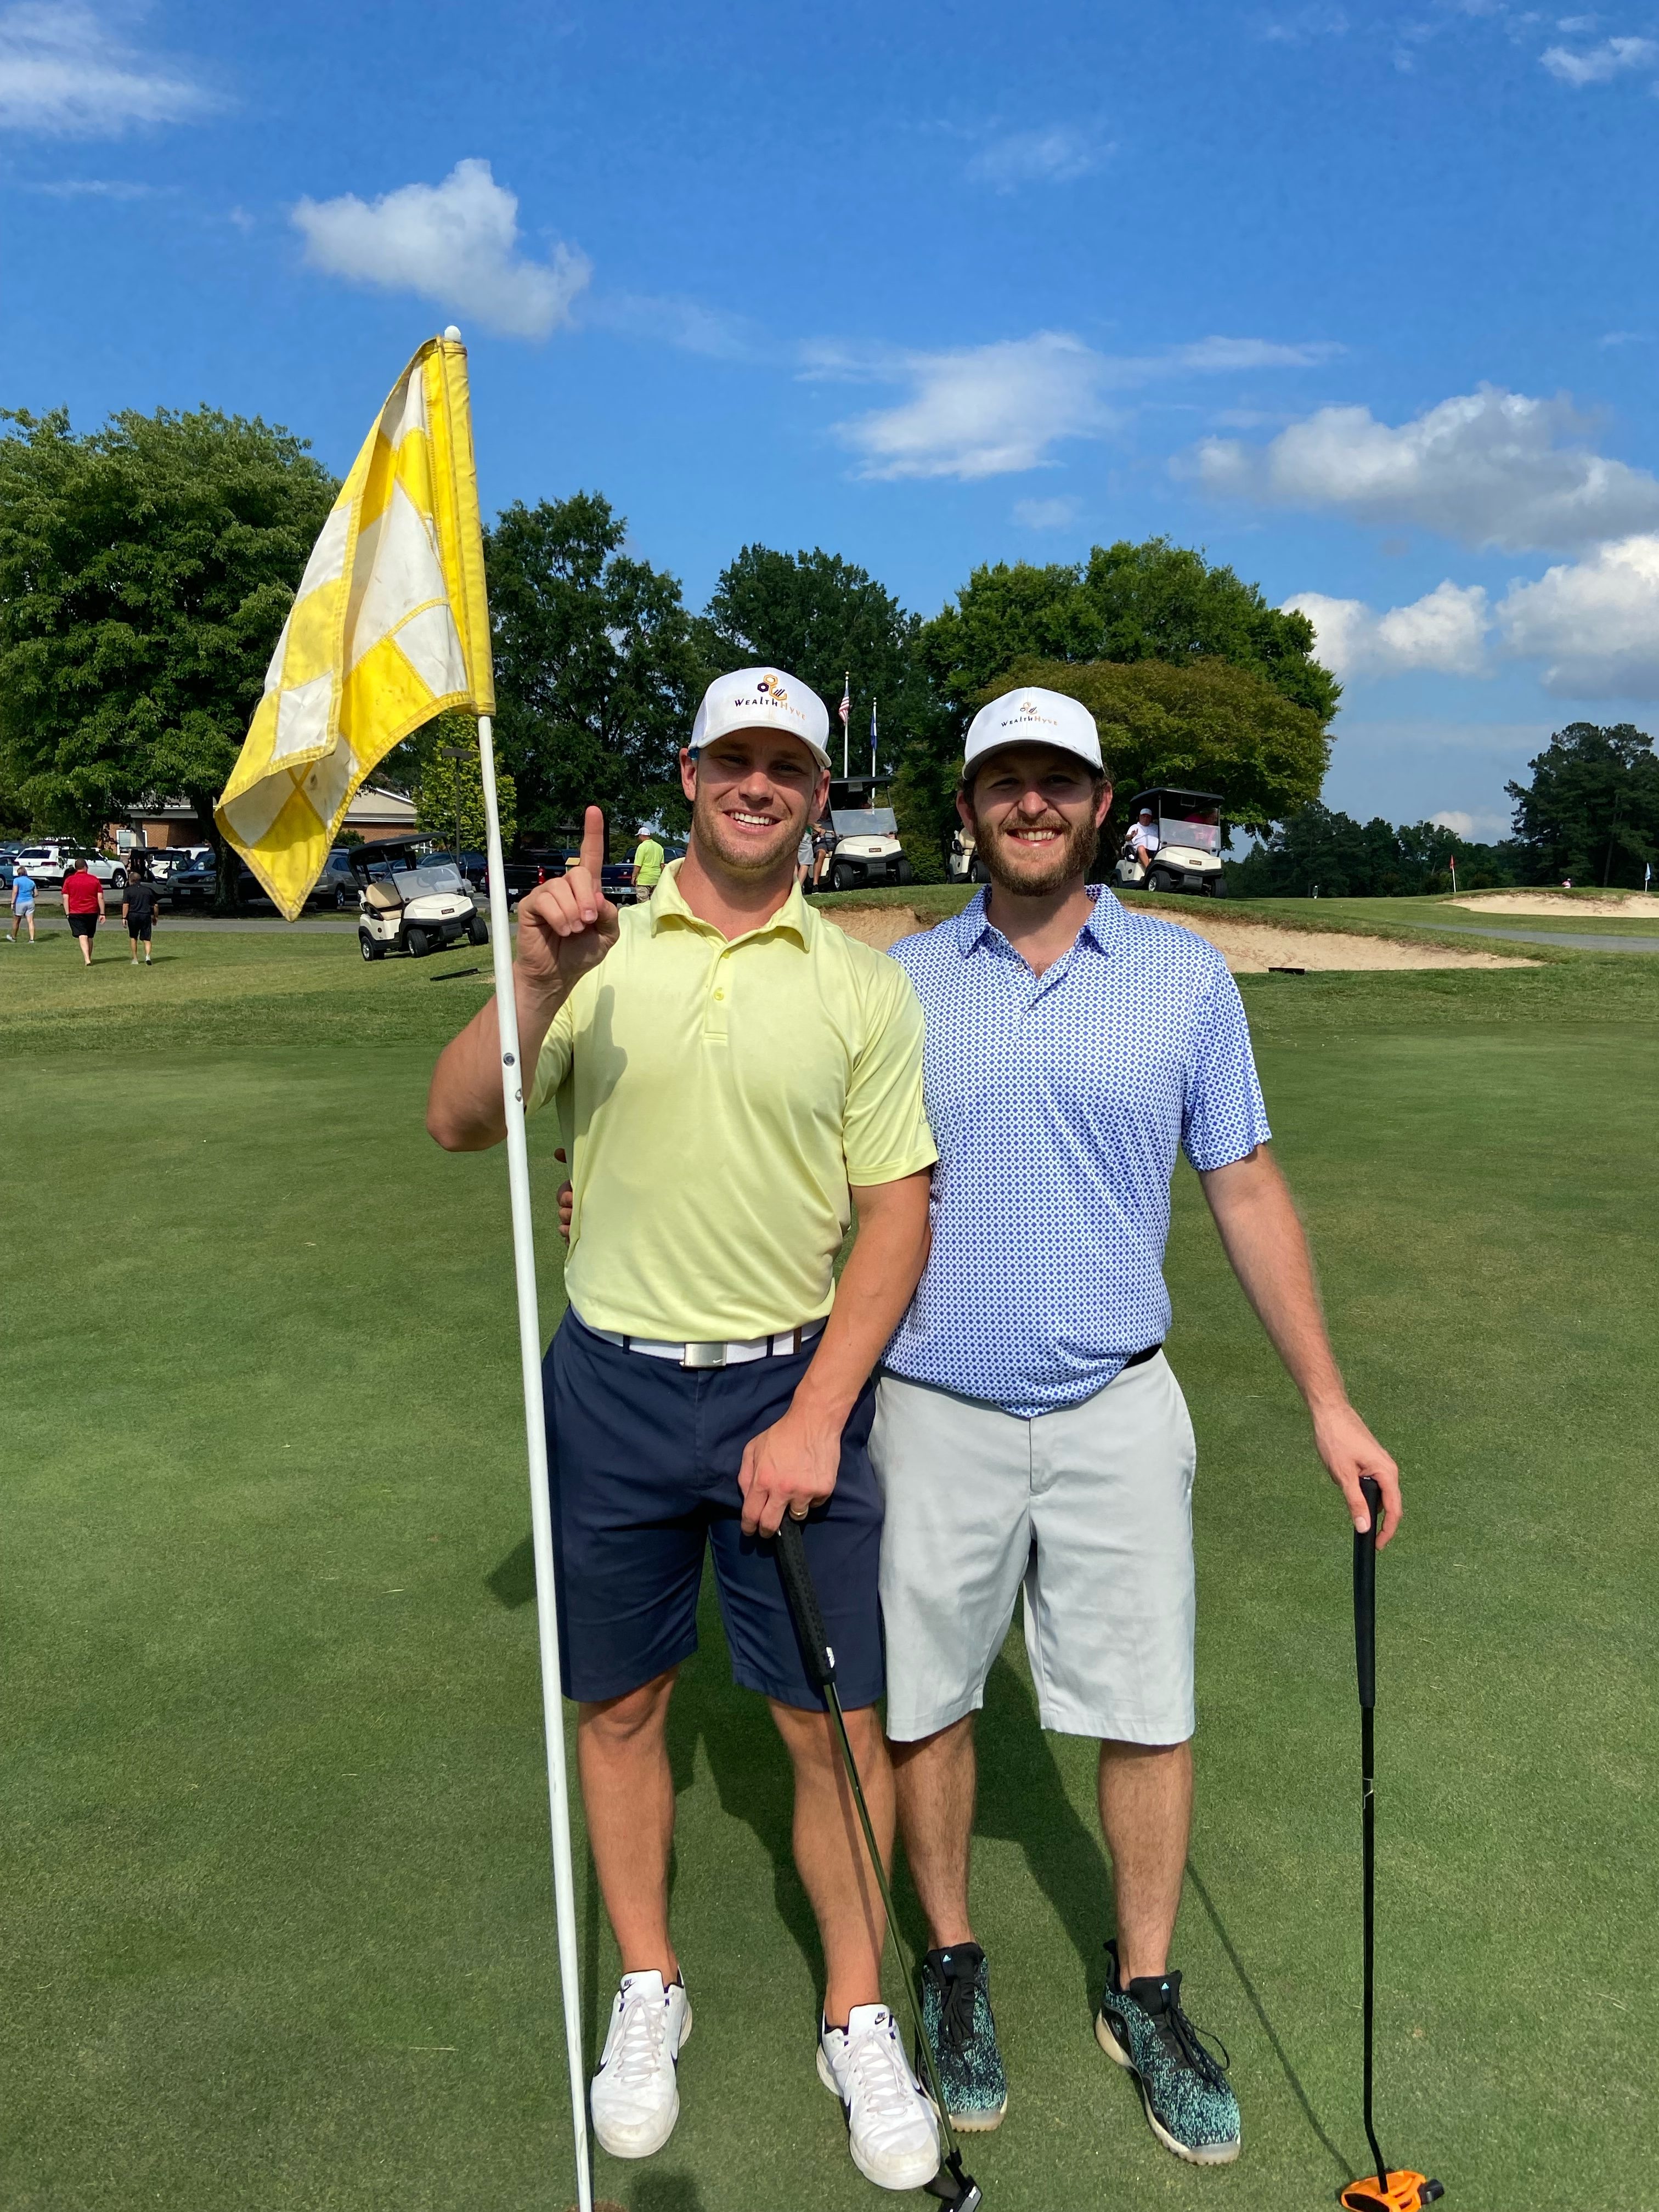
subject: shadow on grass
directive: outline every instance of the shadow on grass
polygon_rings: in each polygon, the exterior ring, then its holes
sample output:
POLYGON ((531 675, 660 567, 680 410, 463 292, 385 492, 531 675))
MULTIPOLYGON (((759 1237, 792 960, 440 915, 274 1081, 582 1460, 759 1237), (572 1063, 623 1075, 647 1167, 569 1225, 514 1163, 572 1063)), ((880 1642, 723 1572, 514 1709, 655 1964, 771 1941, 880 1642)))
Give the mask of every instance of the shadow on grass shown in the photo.
POLYGON ((1113 1925, 1115 1910, 1109 1865, 1095 1826, 1080 1816, 1069 1796, 1049 1741, 1040 1729, 1032 1693, 1006 1655, 1000 1655, 991 1668, 976 1733, 981 1754, 975 1833, 1016 1843, 1023 1849, 1030 1873, 1064 1928, 1079 1961, 1084 1999, 1092 2009, 1104 1976, 1103 1943, 1113 1925))
POLYGON ((687 2175, 658 2174, 643 2176, 629 2199, 629 2212, 704 2212, 704 2201, 696 2180, 687 2175))
POLYGON ((498 1603, 507 1609, 515 1609, 534 1600, 536 1590, 532 1538, 528 1534, 499 1562, 483 1581, 498 1603))
POLYGON ((1188 1882, 1198 1897, 1310 2129, 1346 2182, 1357 2171, 1338 2149, 1319 2119, 1229 1931, 1194 1863, 1188 1858, 1186 1869, 1188 1882))
POLYGON ((721 1809, 750 1827, 772 1864, 775 1905, 818 1987, 823 1986, 823 1960, 816 1920, 793 1863, 792 1840, 793 1790, 791 1762, 762 1696, 732 1683, 728 1652, 710 1576, 706 1576, 698 1615, 699 1650, 683 1666, 670 1710, 667 1737, 676 1797, 692 1786, 699 1741, 705 1751, 721 1809))

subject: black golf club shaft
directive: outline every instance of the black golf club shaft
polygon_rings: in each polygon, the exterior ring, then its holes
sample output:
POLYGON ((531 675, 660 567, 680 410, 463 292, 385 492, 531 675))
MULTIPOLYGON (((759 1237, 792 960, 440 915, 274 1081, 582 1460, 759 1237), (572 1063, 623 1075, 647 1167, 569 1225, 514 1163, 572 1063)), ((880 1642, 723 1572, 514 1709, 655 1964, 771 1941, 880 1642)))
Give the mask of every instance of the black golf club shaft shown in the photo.
POLYGON ((776 1550, 786 1598, 810 1670, 826 1702, 883 1905, 886 1927, 900 1963, 914 2031, 937 2112, 944 2164, 958 2185, 953 2202, 959 2212, 973 2212, 981 2201, 977 2185, 962 2170, 961 2156, 898 1930, 888 1877, 876 1838, 838 1695, 834 1651, 829 1643, 806 1558, 800 1523, 787 1514, 775 1535, 776 1550))
POLYGON ((1363 1932, 1363 2069, 1364 2128, 1380 2183, 1386 2188, 1389 2170, 1377 2142, 1373 2117, 1374 2037, 1375 1754, 1374 1750, 1374 1716, 1376 1698, 1376 1553, 1382 1491, 1375 1478, 1363 1476, 1360 1486, 1370 1513, 1369 1528, 1354 1534, 1353 1591, 1356 1656, 1361 1721, 1363 1932))

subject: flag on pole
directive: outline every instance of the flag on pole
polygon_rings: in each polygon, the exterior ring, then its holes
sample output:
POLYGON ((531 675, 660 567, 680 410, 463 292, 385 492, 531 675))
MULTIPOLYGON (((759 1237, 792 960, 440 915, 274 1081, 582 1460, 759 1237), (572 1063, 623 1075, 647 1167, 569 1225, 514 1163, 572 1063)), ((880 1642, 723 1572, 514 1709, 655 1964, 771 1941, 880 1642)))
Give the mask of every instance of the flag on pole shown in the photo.
POLYGON ((872 696, 870 738, 871 744, 871 773, 873 779, 877 773, 878 736, 877 702, 872 696))
POLYGON ((219 826, 285 917, 296 919, 323 866, 340 822, 362 783, 394 745, 447 708, 493 714, 493 680, 465 346, 449 337, 427 341, 399 378, 360 451, 313 551, 266 673, 265 688, 234 770, 215 811, 219 826))
POLYGON ((845 729, 849 726, 850 710, 850 671, 844 678, 843 697, 839 708, 839 715, 845 729))

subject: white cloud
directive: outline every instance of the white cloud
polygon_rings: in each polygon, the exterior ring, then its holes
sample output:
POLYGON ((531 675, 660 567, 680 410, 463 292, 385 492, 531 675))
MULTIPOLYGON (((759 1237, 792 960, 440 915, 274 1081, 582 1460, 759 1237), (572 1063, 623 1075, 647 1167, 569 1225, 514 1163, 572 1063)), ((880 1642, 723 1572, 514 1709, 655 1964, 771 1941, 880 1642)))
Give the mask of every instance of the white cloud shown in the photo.
POLYGON ((1415 670, 1431 670, 1448 674, 1476 675, 1486 673, 1485 639, 1491 622, 1485 590, 1480 586, 1460 586, 1447 580, 1417 601, 1379 613, 1363 602, 1305 592, 1287 601, 1284 611, 1302 611, 1315 625, 1317 658, 1343 680, 1354 676, 1389 677, 1415 670))
POLYGON ((1447 399, 1397 428, 1379 422, 1363 406, 1329 406, 1292 425, 1262 448, 1222 438, 1206 441, 1177 468, 1213 492, 1310 508, 1333 508, 1365 524, 1417 526, 1467 543, 1511 550, 1577 546, 1659 524, 1659 483, 1651 475, 1563 441, 1582 435, 1583 426, 1567 399, 1542 400, 1483 385, 1474 393, 1447 399))
POLYGON ((719 360, 750 361, 779 353, 775 343, 769 345, 754 326, 744 319, 684 295, 658 295, 608 292, 585 301, 580 319, 585 325, 606 329, 629 337, 665 343, 679 350, 719 360))
POLYGON ((1431 823, 1450 830, 1455 836, 1468 842, 1488 842, 1503 840, 1514 833, 1510 816, 1499 812, 1443 810, 1429 816, 1431 823))
POLYGON ((969 173, 1006 192, 1025 184, 1072 182, 1097 169, 1115 149, 1110 143, 1091 132, 1060 123, 1024 131, 996 133, 969 164, 969 173))
POLYGON ((471 317, 504 335, 539 339, 570 319, 571 304, 589 281, 592 265, 582 253, 559 243, 546 264, 518 257, 517 196, 495 183, 488 161, 463 159, 438 186, 412 183, 368 204, 353 194, 319 203, 305 198, 295 208, 292 219, 307 238, 307 259, 314 266, 356 283, 416 294, 459 316, 471 317))
POLYGON ((1349 19, 1342 9, 1325 5, 1306 5, 1288 16, 1266 20, 1259 25, 1259 34, 1268 42, 1300 45, 1312 38, 1323 36, 1338 37, 1346 35, 1350 27, 1349 19))
MULTIPOLYGON (((951 351, 902 356, 902 373, 912 386, 911 396, 895 408, 878 410, 836 426, 838 436, 860 457, 861 476, 878 479, 951 477, 970 480, 1045 465, 1055 444, 1066 438, 1102 436, 1117 420, 1100 398, 1108 368, 1105 359, 1073 335, 1041 331, 1028 338, 951 351)), ((817 372, 826 374, 821 352, 817 372)))
POLYGON ((131 126, 184 121, 211 112, 224 104, 185 64, 141 52, 123 43, 94 9, 79 0, 23 0, 0 12, 0 128, 77 137, 115 137, 131 126))
POLYGON ((1103 436, 1120 425, 1121 414, 1107 404, 1103 395, 1188 374, 1307 366, 1339 348, 1217 336, 1146 356, 1113 356, 1097 351, 1070 332, 1042 331, 1027 338, 930 354, 818 341, 798 349, 803 376, 908 386, 909 396, 899 404, 836 425, 836 434, 861 458, 860 473, 869 477, 949 477, 969 479, 1050 465, 1053 447, 1066 438, 1103 436))
POLYGON ((1072 525, 1079 514, 1079 501, 1074 498, 1061 496, 1046 499, 1024 499, 1016 502, 1012 511, 1014 520, 1024 528, 1041 532, 1065 529, 1072 525))
MULTIPOLYGON (((1625 36, 1607 39, 1595 46, 1577 52, 1560 46, 1549 47, 1540 58, 1542 66, 1560 82, 1577 88, 1605 83, 1628 70, 1649 67, 1659 59, 1659 43, 1645 37, 1625 36)), ((1588 27, 1587 19, 1568 19, 1560 27, 1588 27)))
POLYGON ((1174 365, 1200 371, 1246 371, 1279 368, 1315 367, 1342 354, 1346 349, 1339 343, 1328 342, 1285 343, 1250 337, 1237 338, 1214 335, 1174 349, 1170 358, 1174 365))
POLYGON ((96 198, 123 202, 153 197, 175 189, 130 181, 89 179, 70 179, 31 184, 27 189, 42 196, 63 198, 96 198))
POLYGON ((1553 694, 1580 698, 1659 698, 1659 535, 1644 532, 1599 548, 1583 562, 1551 567, 1538 581, 1512 585, 1498 611, 1505 652, 1515 657, 1543 660, 1543 686, 1553 694))

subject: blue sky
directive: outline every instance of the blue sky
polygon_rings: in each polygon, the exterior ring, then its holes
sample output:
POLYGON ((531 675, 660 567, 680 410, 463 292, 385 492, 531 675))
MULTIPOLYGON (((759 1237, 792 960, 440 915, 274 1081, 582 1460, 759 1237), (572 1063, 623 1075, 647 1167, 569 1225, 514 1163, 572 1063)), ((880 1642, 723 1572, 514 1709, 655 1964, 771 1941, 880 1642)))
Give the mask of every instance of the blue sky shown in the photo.
POLYGON ((1371 6, 880 4, 421 4, 112 5, 33 0, 0 8, 0 289, 10 405, 68 405, 81 428, 117 407, 210 404, 286 422, 342 471, 413 344, 453 318, 467 333, 486 505, 598 488, 627 516, 636 550, 680 574, 695 605, 740 544, 829 547, 866 565, 913 607, 931 613, 981 560, 1079 558, 1092 542, 1162 532, 1232 562, 1278 602, 1305 605, 1347 687, 1327 799, 1351 810, 1502 834, 1504 782, 1562 721, 1659 714, 1659 316, 1650 261, 1659 11, 1568 15, 1474 0, 1371 6))

